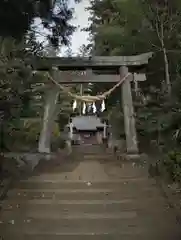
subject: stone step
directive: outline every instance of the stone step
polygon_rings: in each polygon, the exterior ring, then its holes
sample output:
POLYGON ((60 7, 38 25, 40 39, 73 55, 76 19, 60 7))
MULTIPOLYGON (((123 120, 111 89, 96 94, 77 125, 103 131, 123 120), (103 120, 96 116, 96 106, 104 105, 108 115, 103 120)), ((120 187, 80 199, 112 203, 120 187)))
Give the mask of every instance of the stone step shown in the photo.
POLYGON ((45 163, 44 168, 41 166, 38 171, 38 167, 34 174, 37 174, 31 179, 39 181, 49 180, 49 181, 53 180, 57 180, 61 181, 68 180, 77 181, 79 180, 87 182, 88 181, 99 181, 120 180, 124 180, 132 178, 134 179, 139 178, 143 178, 148 179, 147 169, 143 167, 132 164, 122 164, 118 162, 104 161, 103 162, 94 160, 80 160, 78 161, 67 161, 62 163, 58 162, 50 163, 52 162, 45 163))
POLYGON ((80 200, 82 197, 82 195, 90 196, 92 195, 96 196, 111 195, 115 195, 115 196, 120 194, 122 195, 125 193, 130 192, 134 194, 138 194, 139 195, 137 190, 139 187, 139 191, 153 192, 160 193, 160 191, 156 186, 149 184, 150 185, 143 184, 145 183, 140 184, 132 183, 133 184, 127 183, 129 184, 121 184, 117 186, 105 185, 104 187, 106 188, 99 188, 99 185, 91 186, 92 185, 79 186, 79 188, 74 188, 67 184, 69 186, 66 188, 59 188, 55 186, 53 187, 55 188, 45 188, 46 186, 42 188, 38 186, 36 187, 38 188, 26 188, 12 189, 7 193, 8 197, 24 198, 25 197, 42 196, 43 198, 56 196, 56 197, 64 195, 65 196, 80 196, 80 200))
POLYGON ((86 159, 90 160, 94 160, 96 157, 96 160, 103 160, 101 159, 105 160, 109 160, 112 159, 113 161, 113 156, 111 155, 105 155, 105 153, 103 154, 95 154, 89 153, 91 154, 85 153, 87 154, 82 154, 82 158, 88 160, 86 159))
POLYGON ((171 210, 156 185, 155 181, 148 178, 145 169, 135 167, 131 164, 126 164, 123 169, 115 162, 105 160, 103 163, 100 159, 96 161, 81 160, 79 164, 73 161, 67 162, 57 170, 57 165, 49 172, 49 167, 47 167, 47 172, 42 174, 41 171, 29 179, 15 184, 15 188, 9 191, 7 198, 1 205, 0 226, 0 236, 7 240, 56 240, 60 239, 67 240, 119 240, 153 240, 180 240, 180 228, 176 223, 175 215, 171 210), (86 180, 82 180, 85 176, 86 180), (83 178, 78 180, 79 177, 83 178), (93 178, 94 174, 96 178, 93 178))
POLYGON ((19 234, 16 236, 12 234, 6 234, 4 238, 6 240, 33 240, 61 240, 59 239, 66 240, 115 240, 154 240, 169 240, 171 239, 176 240, 180 240, 180 236, 178 236, 175 232, 175 235, 166 235, 163 233, 157 234, 153 234, 153 233, 149 235, 148 234, 122 233, 106 233, 106 232, 102 234, 89 233, 91 234, 74 233, 70 234, 59 233, 53 234, 41 234, 37 233, 33 234, 31 233, 23 234, 19 234))
POLYGON ((80 158, 85 161, 89 161, 97 159, 95 160, 99 161, 105 161, 110 162, 110 161, 114 162, 113 161, 115 162, 117 160, 116 157, 108 155, 102 154, 96 155, 98 154, 92 154, 82 153, 80 157, 80 155, 76 155, 76 153, 73 157, 75 162, 76 161, 80 161, 80 158))
POLYGON ((171 232, 177 231, 175 224, 164 220, 164 218, 160 219, 152 218, 149 216, 146 218, 135 218, 135 217, 127 219, 108 218, 94 219, 81 218, 75 219, 68 219, 62 218, 58 219, 48 218, 41 218, 27 219, 24 217, 13 220, 12 218, 10 222, 2 222, 0 225, 0 230, 1 234, 5 234, 7 231, 7 227, 9 232, 13 232, 15 234, 22 233, 22 232, 26 233, 30 233, 37 234, 35 233, 48 234, 63 234, 77 233, 82 234, 95 233, 99 234, 108 233, 127 233, 132 232, 132 234, 141 234, 148 233, 146 234, 157 233, 162 233, 165 231, 173 231, 171 232))
POLYGON ((74 215, 79 214, 112 214, 121 212, 134 211, 139 214, 156 214, 156 216, 159 214, 163 215, 169 212, 170 210, 167 203, 164 202, 163 199, 154 198, 150 198, 142 201, 133 199, 117 200, 112 201, 108 200, 100 201, 102 200, 91 200, 93 201, 87 200, 56 200, 56 201, 41 199, 37 200, 19 201, 15 201, 11 199, 5 201, 1 204, 2 214, 1 213, 2 218, 7 217, 12 217, 12 214, 26 214, 27 216, 40 215, 47 216, 61 214, 62 216, 66 214, 66 215, 70 214, 74 215))
POLYGON ((80 155, 78 156, 85 155, 93 155, 95 156, 104 155, 105 157, 108 156, 110 157, 114 155, 109 151, 108 153, 106 150, 99 151, 95 150, 97 151, 92 150, 94 151, 90 150, 92 149, 88 149, 84 148, 86 149, 80 150, 82 151, 76 150, 73 149, 73 154, 80 155))
POLYGON ((52 180, 50 179, 46 180, 44 175, 42 178, 38 176, 39 177, 35 177, 28 180, 24 180, 18 183, 16 186, 19 189, 27 189, 25 190, 32 189, 41 189, 43 192, 43 189, 50 189, 55 190, 53 189, 64 190, 74 189, 76 190, 81 189, 85 190, 90 189, 121 189, 125 188, 128 189, 128 187, 138 188, 149 187, 155 187, 156 185, 155 181, 150 181, 146 178, 133 178, 129 177, 118 179, 120 180, 98 181, 81 181, 57 180, 52 180))
POLYGON ((86 158, 91 160, 95 159, 93 160, 97 159, 95 160, 104 159, 111 161, 115 160, 116 159, 113 154, 107 153, 108 154, 102 153, 92 153, 84 152, 80 154, 79 153, 77 154, 76 152, 74 156, 76 156, 80 158, 80 157, 86 159, 86 158))
POLYGON ((39 219, 40 221, 46 219, 63 221, 70 220, 70 221, 75 220, 83 220, 81 219, 88 220, 93 220, 112 219, 122 220, 136 218, 138 217, 138 215, 136 211, 125 211, 114 213, 77 213, 73 214, 71 213, 67 213, 65 210, 64 213, 62 213, 58 212, 53 214, 54 213, 49 212, 49 214, 46 212, 41 212, 41 214, 40 214, 36 212, 32 213, 33 212, 26 213, 28 212, 22 212, 12 211, 7 214, 8 215, 2 214, 0 217, 0 218, 3 223, 7 223, 11 221, 12 219, 16 222, 18 222, 22 219, 39 219))
POLYGON ((44 188, 46 192, 50 191, 55 190, 59 191, 70 192, 69 190, 74 191, 72 192, 91 191, 97 191, 102 189, 102 191, 105 189, 110 190, 108 191, 115 190, 116 191, 124 189, 128 189, 129 186, 131 188, 129 189, 136 188, 143 189, 151 187, 152 188, 157 188, 156 182, 154 180, 149 181, 148 179, 144 178, 123 178, 118 180, 99 181, 84 181, 78 180, 80 181, 64 180, 50 180, 44 179, 46 178, 42 176, 42 178, 37 177, 29 179, 30 180, 22 180, 21 182, 17 183, 16 187, 21 191, 25 190, 28 191, 34 190, 35 191, 39 191, 40 189, 42 192, 44 188))
POLYGON ((123 181, 125 182, 129 180, 134 181, 130 179, 137 179, 144 178, 144 180, 148 179, 148 174, 146 173, 142 174, 140 169, 134 169, 136 170, 131 169, 129 170, 125 168, 122 168, 118 166, 110 166, 103 168, 104 167, 101 168, 98 164, 97 169, 95 166, 95 170, 91 170, 88 166, 85 172, 84 168, 80 165, 72 169, 72 166, 68 167, 66 167, 65 171, 60 174, 57 173, 59 166, 57 168, 56 165, 53 169, 45 170, 44 170, 43 174, 39 175, 35 173, 35 175, 30 179, 33 181, 47 181, 51 182, 58 181, 72 181, 76 182, 81 181, 85 183, 85 184, 90 181, 92 182, 99 181, 123 181))
POLYGON ((104 211, 103 209, 96 212, 94 208, 94 210, 89 210, 88 205, 86 209, 81 208, 71 211, 71 208, 68 207, 63 209, 59 207, 53 209, 49 206, 46 206, 47 210, 40 208, 37 207, 40 205, 29 206, 31 207, 26 208, 26 209, 20 205, 19 206, 18 208, 13 208, 10 210, 6 211, 3 213, 1 213, 0 220, 3 222, 10 222, 10 220, 17 220, 24 217, 26 219, 47 219, 45 218, 52 219, 88 219, 110 219, 118 219, 116 220, 125 219, 153 216, 157 219, 163 219, 163 217, 166 217, 171 214, 171 212, 169 208, 158 207, 151 211, 145 208, 145 206, 138 206, 133 209, 133 207, 127 208, 126 210, 116 207, 112 208, 112 209, 104 207, 104 211))
POLYGON ((51 199, 56 201, 57 200, 90 200, 88 201, 97 200, 112 200, 131 199, 129 198, 136 199, 142 199, 144 200, 150 198, 158 197, 160 195, 160 191, 158 189, 154 188, 147 187, 140 189, 138 194, 138 190, 133 187, 129 189, 125 187, 123 190, 123 188, 118 191, 107 191, 103 192, 85 191, 71 192, 65 191, 67 192, 54 191, 48 192, 41 190, 38 192, 29 192, 11 191, 7 194, 11 200, 18 201, 22 201, 34 199, 51 199))

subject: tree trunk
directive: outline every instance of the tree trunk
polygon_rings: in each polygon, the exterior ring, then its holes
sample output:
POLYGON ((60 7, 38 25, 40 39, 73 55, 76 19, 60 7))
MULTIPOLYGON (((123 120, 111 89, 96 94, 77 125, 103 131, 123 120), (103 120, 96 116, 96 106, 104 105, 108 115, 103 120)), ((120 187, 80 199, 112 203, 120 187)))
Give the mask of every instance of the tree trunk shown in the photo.
POLYGON ((165 45, 164 40, 164 29, 163 22, 160 23, 161 25, 160 24, 161 32, 159 35, 158 28, 157 26, 157 33, 161 43, 161 47, 163 52, 164 62, 165 75, 165 79, 167 87, 168 94, 170 95, 171 93, 171 83, 170 79, 169 66, 168 58, 165 45))
POLYGON ((170 78, 169 67, 168 58, 165 47, 164 48, 164 43, 163 45, 163 50, 164 58, 165 72, 165 78, 167 86, 168 93, 170 96, 171 92, 171 83, 170 78))

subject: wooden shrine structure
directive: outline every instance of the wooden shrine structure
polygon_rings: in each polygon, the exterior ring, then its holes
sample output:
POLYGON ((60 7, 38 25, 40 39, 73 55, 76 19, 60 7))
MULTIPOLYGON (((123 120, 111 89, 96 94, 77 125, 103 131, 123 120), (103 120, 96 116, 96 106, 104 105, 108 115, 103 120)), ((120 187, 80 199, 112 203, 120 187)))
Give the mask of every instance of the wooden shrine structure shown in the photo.
MULTIPOLYGON (((122 78, 130 72, 131 73, 128 78, 121 85, 122 102, 124 117, 124 124, 126 139, 127 154, 138 153, 139 151, 137 141, 137 137, 135 125, 134 111, 133 107, 131 87, 130 81, 145 81, 146 77, 145 74, 140 74, 140 69, 143 69, 147 65, 149 60, 153 55, 153 53, 145 53, 140 55, 130 56, 103 56, 83 57, 85 58, 77 57, 68 58, 60 57, 36 57, 26 62, 31 65, 34 70, 41 71, 49 71, 54 79, 58 82, 63 84, 84 83, 90 83, 119 82, 121 78, 122 78)), ((60 90, 57 86, 52 84, 47 93, 42 130, 40 134, 39 145, 39 152, 46 153, 50 153, 51 149, 50 150, 51 134, 54 120, 56 117, 57 111, 56 106, 58 95, 60 90)))

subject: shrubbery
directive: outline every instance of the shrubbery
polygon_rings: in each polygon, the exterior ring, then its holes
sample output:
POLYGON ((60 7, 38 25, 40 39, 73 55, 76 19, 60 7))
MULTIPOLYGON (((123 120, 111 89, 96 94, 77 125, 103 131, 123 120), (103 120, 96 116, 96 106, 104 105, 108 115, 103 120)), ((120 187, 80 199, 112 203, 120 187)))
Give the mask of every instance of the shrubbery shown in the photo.
MULTIPOLYGON (((6 149, 10 151, 36 151, 38 147, 38 142, 40 133, 42 126, 42 120, 40 119, 27 119, 23 120, 19 120, 7 125, 4 138, 5 142, 6 149)), ((52 148, 55 150, 64 146, 63 140, 61 139, 61 135, 59 129, 58 123, 55 123, 53 129, 51 141, 52 148)))
POLYGON ((171 180, 175 182, 181 182, 181 151, 174 150, 170 152, 169 152, 167 157, 163 160, 163 165, 168 173, 171 180))

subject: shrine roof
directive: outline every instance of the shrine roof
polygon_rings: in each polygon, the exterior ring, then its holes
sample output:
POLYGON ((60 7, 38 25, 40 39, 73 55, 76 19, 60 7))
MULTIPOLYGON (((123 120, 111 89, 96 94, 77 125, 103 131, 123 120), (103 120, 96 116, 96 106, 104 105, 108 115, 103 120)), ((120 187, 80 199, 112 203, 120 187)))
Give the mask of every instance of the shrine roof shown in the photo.
MULTIPOLYGON (((72 120, 73 125, 77 130, 84 131, 86 130, 93 131, 97 130, 97 128, 103 128, 104 126, 103 122, 102 124, 100 119, 101 118, 99 118, 95 116, 75 116, 77 117, 73 117, 72 120)), ((69 125, 68 123, 67 126, 69 125)))

